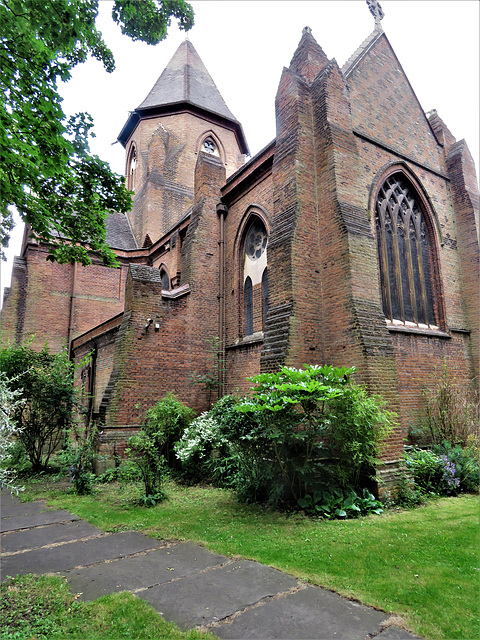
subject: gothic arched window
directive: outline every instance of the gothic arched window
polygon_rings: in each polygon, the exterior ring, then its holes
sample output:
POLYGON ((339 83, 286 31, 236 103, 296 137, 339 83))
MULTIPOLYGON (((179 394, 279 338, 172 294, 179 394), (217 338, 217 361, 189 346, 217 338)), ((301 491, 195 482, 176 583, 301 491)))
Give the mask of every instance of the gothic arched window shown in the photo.
POLYGON ((168 274, 165 269, 161 269, 160 274, 162 289, 163 290, 169 290, 170 288, 170 282, 168 274))
POLYGON ((127 170, 126 174, 127 184, 127 189, 131 191, 135 191, 135 181, 137 165, 137 152, 135 144, 132 144, 129 153, 127 164, 127 170))
POLYGON ((268 238, 265 226, 260 217, 254 216, 248 224, 243 243, 243 314, 244 320, 243 325, 244 335, 251 335, 262 330, 264 326, 268 305, 267 258, 267 246, 268 238))
POLYGON ((433 252, 432 241, 425 217, 420 207, 420 199, 406 177, 401 173, 394 173, 386 179, 379 191, 376 203, 376 225, 383 308, 387 320, 414 324, 437 325, 434 303, 433 268, 433 252))

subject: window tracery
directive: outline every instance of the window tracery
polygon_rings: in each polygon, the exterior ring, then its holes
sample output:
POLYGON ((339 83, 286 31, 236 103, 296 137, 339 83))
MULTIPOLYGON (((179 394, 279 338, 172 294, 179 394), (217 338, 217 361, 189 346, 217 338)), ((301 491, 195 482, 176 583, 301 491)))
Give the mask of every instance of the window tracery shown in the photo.
POLYGON ((209 136, 203 141, 202 148, 201 148, 203 152, 212 155, 219 157, 219 151, 217 145, 211 136, 209 136))
POLYGON ((262 330, 264 326, 268 307, 267 253, 268 235, 263 221, 255 215, 248 225, 244 235, 243 250, 243 271, 242 275, 243 287, 243 333, 247 336, 262 330))
POLYGON ((386 179, 379 191, 376 203, 376 225, 383 308, 387 320, 406 324, 436 326, 438 322, 436 317, 434 301, 433 270, 433 246, 426 220, 419 203, 419 199, 412 186, 401 173, 395 173, 386 179))

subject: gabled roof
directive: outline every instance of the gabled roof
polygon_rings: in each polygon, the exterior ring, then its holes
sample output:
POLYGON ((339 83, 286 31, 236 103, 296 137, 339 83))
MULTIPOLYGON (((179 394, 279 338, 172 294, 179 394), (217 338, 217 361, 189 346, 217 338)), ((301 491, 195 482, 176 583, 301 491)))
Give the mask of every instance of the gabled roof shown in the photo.
POLYGON ((184 111, 191 111, 205 117, 210 118, 235 131, 242 153, 248 153, 248 148, 241 124, 237 121, 225 102, 209 73, 191 42, 186 39, 179 47, 145 99, 130 115, 117 139, 125 146, 126 142, 140 120, 144 117, 169 113, 178 113, 184 111))
POLYGON ((229 119, 235 121, 235 118, 229 109, 194 47, 190 41, 185 40, 179 47, 156 82, 154 86, 146 98, 136 109, 139 110, 182 102, 188 102, 229 119))

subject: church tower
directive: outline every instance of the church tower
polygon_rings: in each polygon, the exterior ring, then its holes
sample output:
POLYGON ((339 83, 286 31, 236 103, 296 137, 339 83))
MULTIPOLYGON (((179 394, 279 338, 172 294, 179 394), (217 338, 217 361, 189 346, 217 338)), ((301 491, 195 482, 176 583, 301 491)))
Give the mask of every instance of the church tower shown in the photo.
POLYGON ((126 173, 127 187, 135 193, 133 209, 129 215, 130 221, 138 246, 149 246, 171 229, 193 205, 194 189, 194 173, 199 151, 215 155, 223 163, 227 177, 237 170, 244 162, 248 149, 241 125, 235 118, 227 106, 205 66, 190 41, 185 40, 178 49, 144 101, 131 113, 118 138, 126 150, 126 173))

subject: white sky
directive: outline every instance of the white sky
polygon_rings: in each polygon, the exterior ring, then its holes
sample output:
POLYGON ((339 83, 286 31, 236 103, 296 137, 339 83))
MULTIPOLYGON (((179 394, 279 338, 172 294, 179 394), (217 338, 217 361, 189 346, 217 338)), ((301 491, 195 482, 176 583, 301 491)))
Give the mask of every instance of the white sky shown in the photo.
MULTIPOLYGON (((268 1, 226 0, 222 1, 192 0, 196 23, 188 35, 231 111, 242 124, 252 156, 275 137, 274 100, 283 67, 288 65, 301 37, 303 27, 310 26, 314 36, 329 58, 335 58, 340 67, 374 29, 374 20, 364 0, 268 1)), ((382 26, 424 110, 436 109, 457 140, 466 139, 479 172, 479 13, 480 3, 476 0, 380 0, 385 15, 382 26)), ((132 41, 121 33, 110 17, 112 1, 101 0, 98 25, 115 56, 116 71, 109 75, 95 59, 76 69, 70 82, 61 88, 66 114, 87 110, 94 117, 96 138, 92 142, 91 149, 120 173, 124 173, 124 151, 119 143, 113 145, 128 116, 144 99, 186 35, 172 24, 169 37, 155 47, 132 41)), ((24 226, 19 224, 14 231, 7 252, 7 263, 0 261, 2 300, 4 287, 10 284, 13 256, 19 254, 24 226)))

